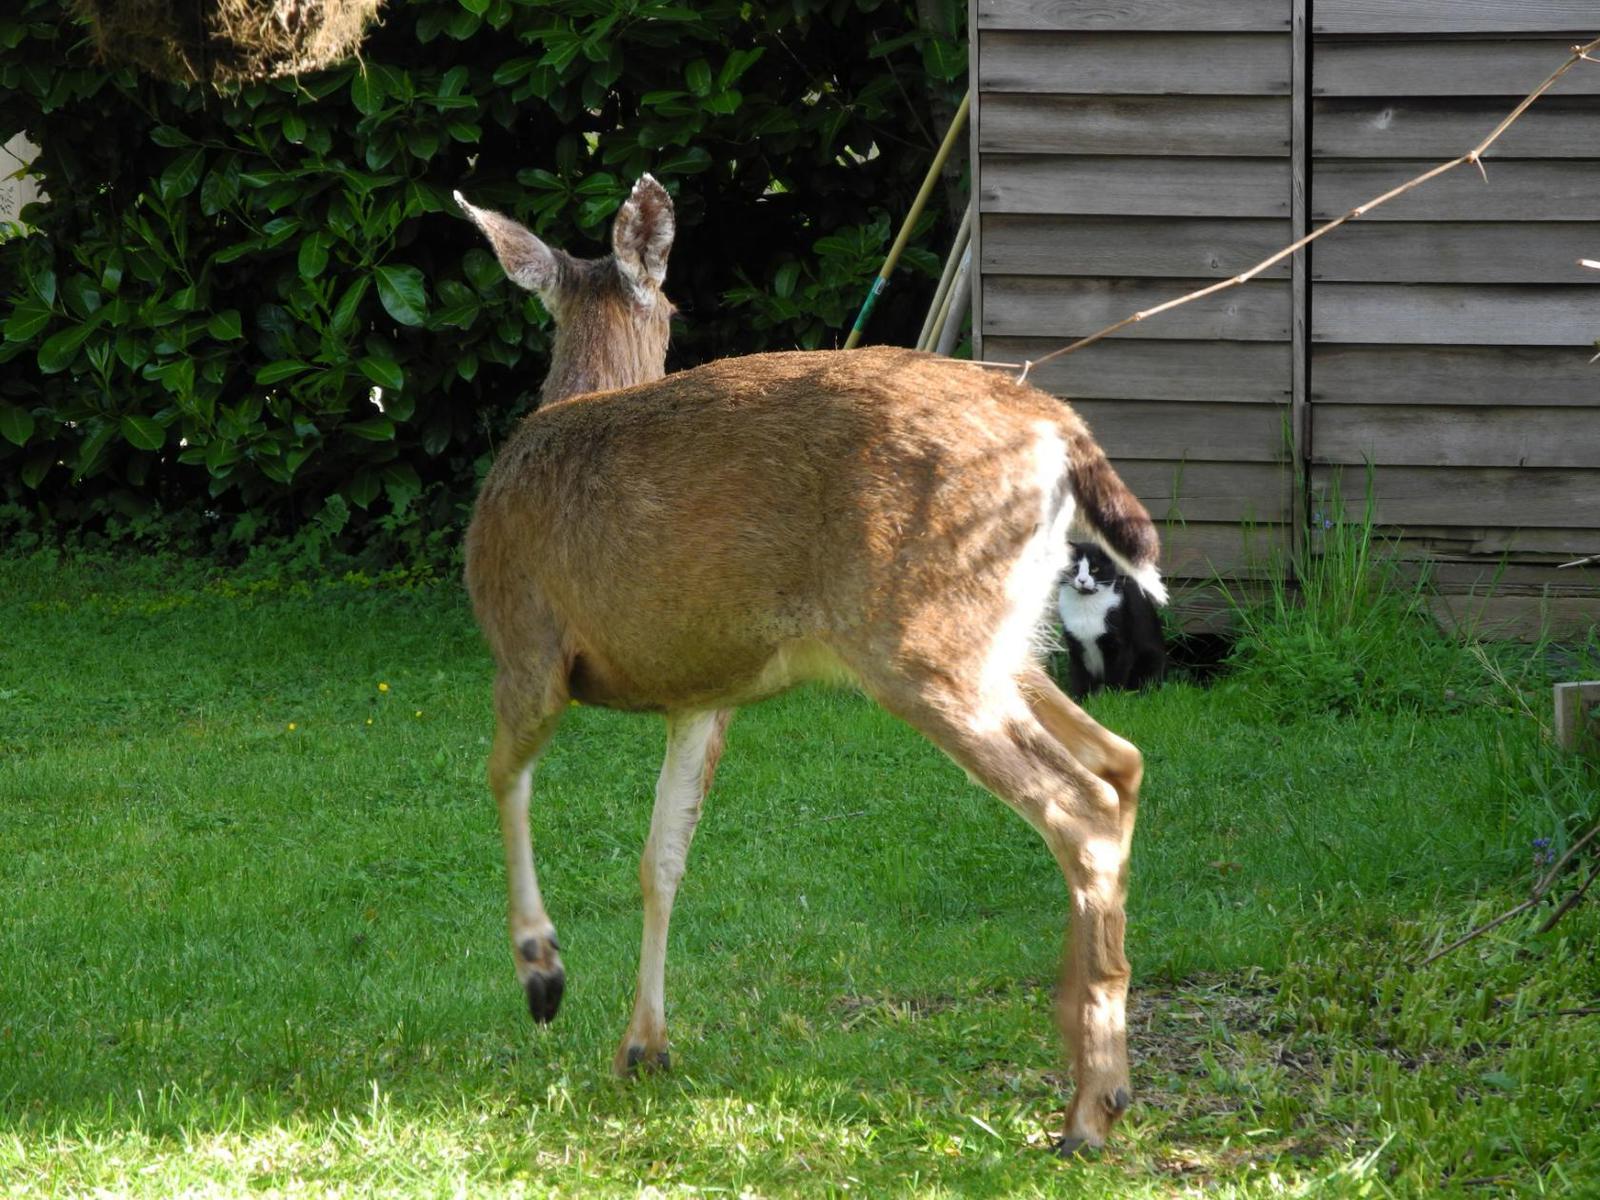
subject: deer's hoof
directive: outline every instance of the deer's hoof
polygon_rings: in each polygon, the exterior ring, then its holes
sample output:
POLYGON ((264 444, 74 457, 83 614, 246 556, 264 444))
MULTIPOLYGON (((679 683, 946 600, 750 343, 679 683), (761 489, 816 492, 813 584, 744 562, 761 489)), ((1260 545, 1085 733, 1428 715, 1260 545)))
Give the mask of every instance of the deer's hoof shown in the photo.
POLYGON ((1065 1160, 1086 1158, 1100 1148, 1084 1136, 1065 1135, 1054 1145, 1054 1151, 1057 1156, 1065 1160))
POLYGON ((519 943, 518 950, 524 962, 523 982, 530 1014, 537 1023, 548 1023, 554 1019, 564 993, 565 977, 558 953, 558 944, 553 933, 543 937, 531 936, 519 943))
POLYGON ((616 1073, 623 1078, 633 1077, 644 1072, 669 1070, 671 1063, 669 1050, 665 1048, 653 1050, 641 1044, 629 1044, 623 1048, 616 1062, 616 1073))

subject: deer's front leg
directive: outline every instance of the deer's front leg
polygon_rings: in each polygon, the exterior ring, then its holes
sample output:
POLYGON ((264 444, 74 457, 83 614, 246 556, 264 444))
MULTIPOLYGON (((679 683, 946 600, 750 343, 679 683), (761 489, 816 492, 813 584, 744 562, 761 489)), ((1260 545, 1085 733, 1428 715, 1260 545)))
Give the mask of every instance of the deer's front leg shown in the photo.
POLYGON ((507 864, 508 900, 508 928, 515 967, 533 1018, 542 1024, 553 1020, 564 993, 565 977, 554 927, 544 907, 534 867, 529 820, 534 762, 557 722, 550 717, 521 737, 505 722, 498 723, 489 765, 490 783, 498 808, 507 864))
POLYGON ((684 873, 688 850, 719 758, 731 709, 701 713, 669 715, 667 749, 657 787, 650 832, 641 858, 640 879, 644 905, 644 924, 637 993, 632 1018, 614 1059, 614 1070, 625 1077, 638 1069, 669 1066, 669 1054, 664 1011, 664 977, 668 931, 675 893, 684 873))

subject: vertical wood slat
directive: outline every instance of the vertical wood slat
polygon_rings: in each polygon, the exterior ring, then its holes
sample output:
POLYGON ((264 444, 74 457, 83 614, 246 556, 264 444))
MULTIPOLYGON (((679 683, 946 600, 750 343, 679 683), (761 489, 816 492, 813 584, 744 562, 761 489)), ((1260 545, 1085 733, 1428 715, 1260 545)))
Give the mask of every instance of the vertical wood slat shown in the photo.
MULTIPOLYGON (((980 85, 980 64, 984 46, 980 22, 980 0, 968 0, 968 32, 971 51, 969 73, 970 106, 968 132, 970 166, 971 194, 975 198, 979 192, 981 172, 982 89, 980 85)), ((974 200, 970 236, 970 251, 973 268, 969 274, 972 354, 974 360, 984 360, 983 308, 984 276, 982 250, 982 224, 974 200)))
MULTIPOLYGON (((1293 0, 1291 18, 1292 56, 1291 73, 1291 240, 1297 241, 1308 232, 1308 81, 1310 58, 1306 0, 1293 0)), ((1307 251, 1302 248, 1291 257, 1291 436, 1296 465, 1308 461, 1311 447, 1309 394, 1308 279, 1309 267, 1307 251)), ((1305 483, 1293 469, 1288 474, 1291 553, 1302 554, 1308 530, 1305 483)))

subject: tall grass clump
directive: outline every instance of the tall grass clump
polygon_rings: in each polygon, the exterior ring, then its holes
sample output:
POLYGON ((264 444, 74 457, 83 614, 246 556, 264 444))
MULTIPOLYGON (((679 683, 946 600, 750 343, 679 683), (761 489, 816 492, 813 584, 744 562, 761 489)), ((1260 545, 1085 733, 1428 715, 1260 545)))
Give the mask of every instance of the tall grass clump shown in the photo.
POLYGON ((1465 688, 1477 682, 1466 648, 1439 631, 1427 607, 1429 575, 1414 564, 1402 564, 1376 527, 1374 497, 1370 470, 1359 513, 1349 512, 1336 487, 1313 518, 1314 535, 1285 561, 1273 564, 1263 596, 1251 603, 1230 592, 1241 631, 1229 660, 1229 687, 1244 692, 1265 714, 1277 717, 1436 710, 1456 706, 1465 688))

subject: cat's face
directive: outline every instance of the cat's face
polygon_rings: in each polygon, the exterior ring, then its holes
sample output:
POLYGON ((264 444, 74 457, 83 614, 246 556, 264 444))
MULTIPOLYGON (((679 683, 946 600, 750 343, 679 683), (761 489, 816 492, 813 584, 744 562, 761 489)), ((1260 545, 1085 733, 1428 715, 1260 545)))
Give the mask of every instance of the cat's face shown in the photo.
POLYGON ((1107 555, 1098 546, 1075 543, 1069 543, 1073 555, 1063 581, 1081 594, 1091 595, 1103 588, 1113 587, 1116 575, 1116 568, 1107 555))

